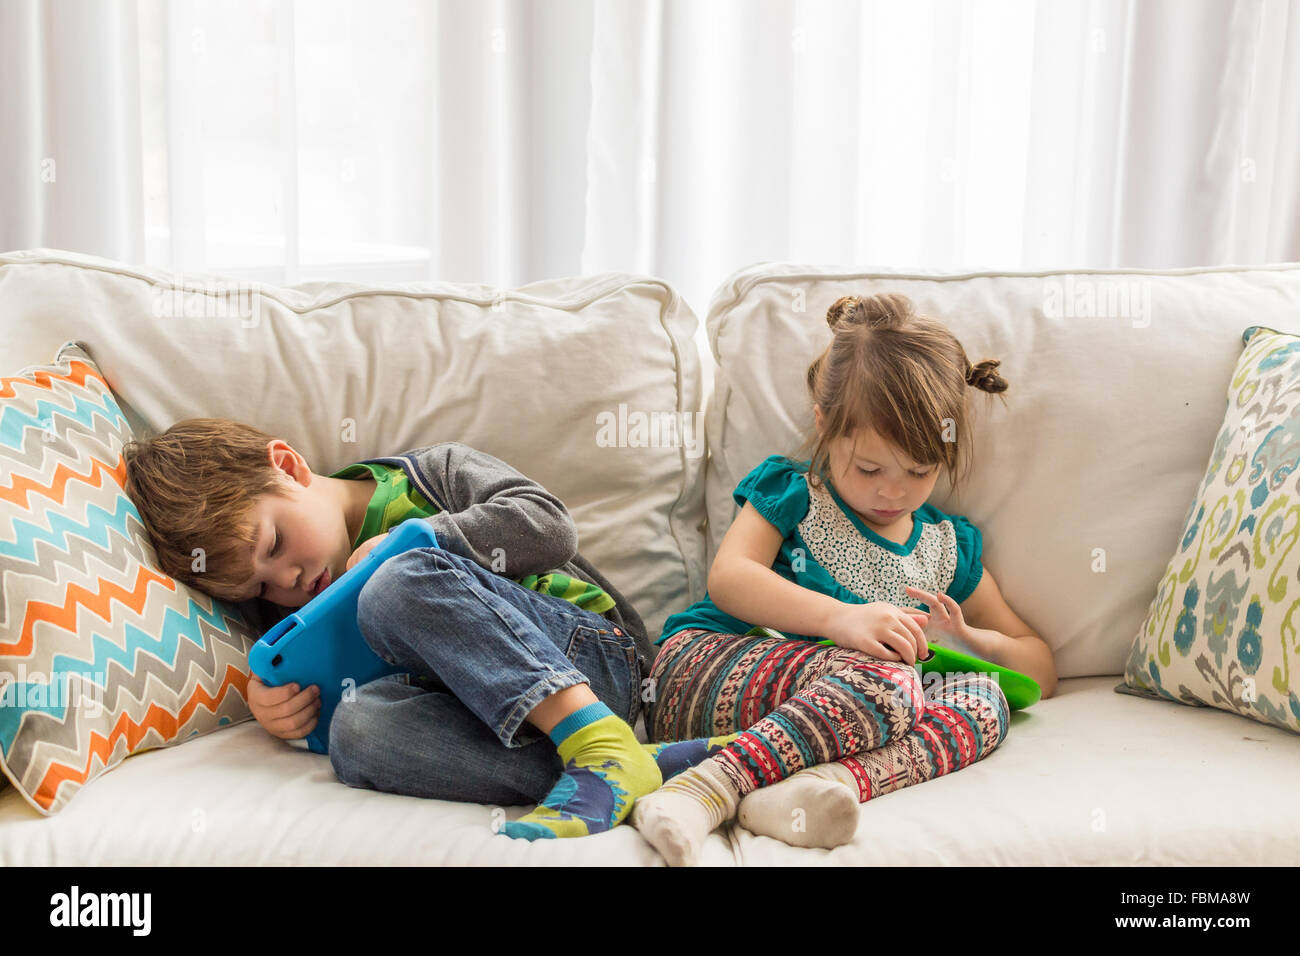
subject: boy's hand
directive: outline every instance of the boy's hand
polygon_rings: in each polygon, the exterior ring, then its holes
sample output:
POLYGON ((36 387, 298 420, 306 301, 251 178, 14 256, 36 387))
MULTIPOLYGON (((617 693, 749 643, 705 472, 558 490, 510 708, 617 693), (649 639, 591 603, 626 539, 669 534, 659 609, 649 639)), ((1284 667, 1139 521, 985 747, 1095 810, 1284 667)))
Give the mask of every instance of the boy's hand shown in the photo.
POLYGON ((362 543, 351 555, 345 567, 345 573, 361 560, 389 534, 386 532, 372 537, 362 543))
POLYGON ((257 675, 250 673, 248 688, 248 699, 250 711, 261 726, 274 736, 283 739, 296 739, 304 737, 315 728, 320 710, 319 689, 314 685, 300 691, 297 683, 273 687, 266 686, 257 675))

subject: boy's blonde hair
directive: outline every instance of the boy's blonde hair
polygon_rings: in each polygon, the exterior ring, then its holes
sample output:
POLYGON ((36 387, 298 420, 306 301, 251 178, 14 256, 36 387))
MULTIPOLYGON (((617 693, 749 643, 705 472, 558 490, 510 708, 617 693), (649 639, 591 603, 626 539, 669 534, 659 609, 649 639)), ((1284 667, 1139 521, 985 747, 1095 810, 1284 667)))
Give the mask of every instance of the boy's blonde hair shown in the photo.
POLYGON ((882 294, 868 297, 844 296, 832 304, 826 315, 834 340, 807 370, 807 381, 814 403, 822 407, 825 431, 819 436, 815 428, 800 450, 800 458, 811 460, 810 476, 814 484, 825 479, 829 464, 829 442, 869 427, 919 465, 942 464, 947 470, 955 493, 965 480, 972 462, 967 396, 968 385, 1000 396, 1009 386, 997 371, 1000 360, 987 359, 972 366, 961 344, 943 324, 915 312, 912 302, 902 294, 882 294))
POLYGON ((255 535, 251 513, 258 500, 267 493, 287 498, 287 486, 271 465, 267 445, 275 438, 252 426, 226 419, 198 418, 179 421, 162 433, 145 440, 127 442, 123 449, 126 468, 125 490, 139 512, 158 557, 160 569, 177 580, 218 598, 234 601, 244 596, 236 590, 252 576, 252 547, 255 535))

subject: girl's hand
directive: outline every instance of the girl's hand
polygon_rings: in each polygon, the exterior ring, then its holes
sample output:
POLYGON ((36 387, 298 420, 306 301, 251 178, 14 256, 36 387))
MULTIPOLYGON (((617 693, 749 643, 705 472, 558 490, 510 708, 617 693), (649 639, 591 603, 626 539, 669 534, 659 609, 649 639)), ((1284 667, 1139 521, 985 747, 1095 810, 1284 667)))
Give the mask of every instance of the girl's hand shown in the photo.
POLYGON ((874 657, 892 661, 901 660, 911 665, 920 657, 928 657, 929 652, 924 630, 928 615, 916 609, 901 608, 887 602, 874 602, 867 604, 844 604, 824 636, 832 640, 836 645, 861 651, 874 657))
POLYGON ((912 597, 924 601, 931 609, 930 623, 935 629, 952 635, 966 646, 973 648, 979 645, 978 637, 964 620, 960 607, 954 599, 941 592, 932 593, 915 587, 905 586, 905 591, 912 597))
POLYGON ((345 568, 345 573, 349 570, 356 564, 363 559, 387 536, 388 532, 382 534, 373 536, 365 541, 353 552, 348 561, 345 568))

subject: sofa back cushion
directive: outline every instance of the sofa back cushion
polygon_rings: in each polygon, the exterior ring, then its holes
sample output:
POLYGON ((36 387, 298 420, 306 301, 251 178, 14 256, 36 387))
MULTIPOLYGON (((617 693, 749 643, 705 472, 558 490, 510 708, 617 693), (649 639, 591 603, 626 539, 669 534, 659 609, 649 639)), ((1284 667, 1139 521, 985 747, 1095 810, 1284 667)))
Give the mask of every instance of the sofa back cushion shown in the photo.
POLYGON ((75 338, 87 345, 137 431, 154 432, 187 417, 224 417, 244 421, 289 441, 317 474, 328 474, 350 462, 446 440, 458 440, 503 459, 556 494, 567 504, 579 529, 579 548, 637 608, 655 639, 666 616, 703 594, 703 439, 694 428, 701 404, 701 369, 693 338, 698 320, 670 286, 652 278, 615 274, 543 281, 514 290, 439 282, 374 285, 321 281, 285 288, 137 266, 54 250, 31 250, 0 256, 0 334, 11 369, 50 360, 59 344, 75 338))
POLYGON ((1202 270, 1017 273, 863 272, 763 263, 735 273, 714 295, 705 326, 718 367, 706 421, 711 457, 706 481, 710 560, 736 511, 730 492, 768 454, 793 453, 813 423, 805 370, 831 340, 825 312, 839 296, 899 292, 911 297, 918 310, 948 324, 973 362, 995 357, 1008 384, 1006 403, 970 388, 975 460, 966 489, 956 498, 944 475, 930 500, 942 511, 968 516, 984 533, 984 561, 1011 607, 1053 648, 1060 678, 1120 673, 1207 465, 1223 416, 1225 391, 1242 347, 1241 332, 1251 324, 1300 332, 1300 265, 1202 270))

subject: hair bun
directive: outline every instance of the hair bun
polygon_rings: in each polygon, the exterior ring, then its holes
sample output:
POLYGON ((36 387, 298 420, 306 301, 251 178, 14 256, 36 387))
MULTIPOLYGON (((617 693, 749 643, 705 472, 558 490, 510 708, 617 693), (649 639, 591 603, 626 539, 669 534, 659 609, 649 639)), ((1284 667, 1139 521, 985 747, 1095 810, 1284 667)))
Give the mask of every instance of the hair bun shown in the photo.
POLYGON ((845 296, 836 300, 829 309, 826 316, 829 327, 833 330, 843 324, 850 324, 856 319, 861 301, 858 296, 845 296))
POLYGON ((966 375, 967 384, 989 393, 999 393, 1007 390, 1008 384, 997 371, 1001 360, 987 359, 967 368, 966 375))
POLYGON ((881 294, 866 297, 845 296, 835 301, 827 312, 827 324, 834 330, 842 326, 865 324, 874 329, 890 329, 899 328, 907 318, 913 314, 913 307, 910 299, 900 294, 881 294))

